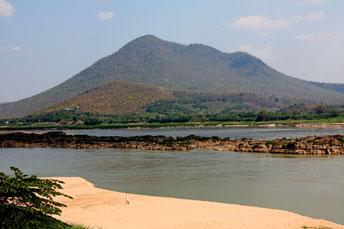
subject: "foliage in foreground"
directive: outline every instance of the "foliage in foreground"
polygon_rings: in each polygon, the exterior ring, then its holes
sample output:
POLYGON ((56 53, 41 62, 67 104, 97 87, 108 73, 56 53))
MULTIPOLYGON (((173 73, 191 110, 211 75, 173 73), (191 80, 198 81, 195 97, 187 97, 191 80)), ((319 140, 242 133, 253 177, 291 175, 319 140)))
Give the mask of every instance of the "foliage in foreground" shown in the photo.
POLYGON ((19 229, 44 228, 58 229, 71 228, 69 225, 50 216, 37 211, 33 211, 24 207, 12 206, 1 206, 0 211, 1 218, 0 221, 0 228, 7 229, 19 229))
POLYGON ((62 181, 51 179, 40 179, 35 176, 29 176, 25 174, 17 168, 11 166, 11 170, 14 172, 14 176, 10 176, 0 172, 0 228, 11 228, 15 229, 24 228, 73 228, 73 227, 52 217, 52 215, 60 215, 62 210, 59 208, 67 206, 53 200, 53 197, 60 196, 71 198, 71 197, 60 192, 57 190, 62 189, 62 181))

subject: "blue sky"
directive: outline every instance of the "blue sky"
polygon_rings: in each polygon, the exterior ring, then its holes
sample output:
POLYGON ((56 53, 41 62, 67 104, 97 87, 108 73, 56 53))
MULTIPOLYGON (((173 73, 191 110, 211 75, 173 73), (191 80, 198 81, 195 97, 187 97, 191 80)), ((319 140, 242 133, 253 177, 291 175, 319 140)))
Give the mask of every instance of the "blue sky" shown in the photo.
POLYGON ((15 0, 0 0, 0 102, 12 101, 38 93, 62 82, 93 63, 98 59, 114 52, 131 40, 145 34, 152 34, 160 38, 185 44, 194 43, 203 43, 227 52, 242 50, 258 56, 277 70, 302 79, 329 82, 344 82, 344 0, 338 0, 173 0, 15 0))

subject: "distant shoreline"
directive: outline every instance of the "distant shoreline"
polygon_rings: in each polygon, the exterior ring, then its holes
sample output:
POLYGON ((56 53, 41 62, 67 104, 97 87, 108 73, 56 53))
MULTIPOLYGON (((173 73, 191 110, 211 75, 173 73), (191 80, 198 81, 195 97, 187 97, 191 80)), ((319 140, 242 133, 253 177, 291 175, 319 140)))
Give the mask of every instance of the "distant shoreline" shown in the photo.
POLYGON ((344 123, 309 123, 305 122, 285 124, 277 123, 271 123, 252 123, 232 124, 226 123, 222 124, 214 123, 159 123, 137 124, 131 124, 105 125, 88 126, 84 125, 78 126, 59 126, 55 125, 45 126, 0 126, 0 131, 10 131, 43 130, 51 131, 58 130, 68 130, 107 129, 157 129, 192 128, 288 128, 311 129, 344 129, 344 123))
POLYGON ((192 135, 184 137, 148 136, 150 135, 142 136, 123 137, 119 136, 106 136, 68 135, 63 132, 31 133, 26 133, 18 132, 14 133, 0 134, 0 148, 61 148, 84 149, 109 148, 124 149, 152 150, 159 151, 188 151, 198 149, 204 149, 214 151, 223 151, 246 152, 260 153, 283 154, 306 155, 344 155, 344 135, 317 136, 312 136, 297 138, 267 140, 245 139, 247 138, 237 139, 223 138, 215 136, 211 137, 204 137, 192 135))

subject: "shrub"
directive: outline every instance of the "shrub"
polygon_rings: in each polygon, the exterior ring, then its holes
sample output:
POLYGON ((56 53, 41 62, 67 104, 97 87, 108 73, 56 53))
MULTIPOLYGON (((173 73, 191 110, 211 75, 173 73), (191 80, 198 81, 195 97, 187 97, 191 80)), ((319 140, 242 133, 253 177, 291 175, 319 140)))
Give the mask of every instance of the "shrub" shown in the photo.
POLYGON ((285 144, 283 148, 291 150, 296 149, 297 144, 294 142, 287 142, 289 143, 285 144))
POLYGON ((52 217, 52 215, 60 215, 61 213, 60 207, 65 207, 66 205, 53 200, 53 197, 60 196, 71 198, 71 197, 56 190, 62 189, 62 181, 51 179, 40 179, 35 176, 29 176, 25 174, 17 168, 11 166, 11 169, 14 173, 14 178, 1 172, 0 177, 0 228, 70 228, 70 226, 52 217))
POLYGON ((344 137, 340 137, 342 138, 338 138, 339 141, 344 144, 344 137))
POLYGON ((86 125, 98 125, 102 123, 102 120, 95 118, 89 118, 85 120, 84 123, 86 125))

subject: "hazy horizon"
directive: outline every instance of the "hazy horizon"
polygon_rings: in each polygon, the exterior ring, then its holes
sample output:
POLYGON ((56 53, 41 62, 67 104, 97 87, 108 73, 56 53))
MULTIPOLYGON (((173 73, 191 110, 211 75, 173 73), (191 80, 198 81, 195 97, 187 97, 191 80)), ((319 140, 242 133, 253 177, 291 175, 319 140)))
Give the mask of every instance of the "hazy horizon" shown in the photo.
POLYGON ((344 66, 341 62, 344 58, 344 53, 337 50, 344 50, 344 16, 342 12, 344 8, 344 2, 332 0, 305 0, 279 1, 263 0, 259 1, 247 0, 220 0, 215 3, 209 0, 173 1, 175 2, 163 1, 158 2, 150 0, 145 2, 133 1, 90 0, 86 1, 77 0, 71 1, 64 0, 54 2, 40 0, 34 1, 0 0, 0 24, 1 28, 0 49, 0 103, 13 101, 33 95, 48 89, 66 80, 103 57, 111 54, 133 39, 146 34, 151 34, 165 40, 186 44, 199 43, 211 46, 225 52, 246 51, 258 57, 277 70, 292 76, 311 81, 338 83, 344 83, 344 66))

